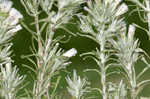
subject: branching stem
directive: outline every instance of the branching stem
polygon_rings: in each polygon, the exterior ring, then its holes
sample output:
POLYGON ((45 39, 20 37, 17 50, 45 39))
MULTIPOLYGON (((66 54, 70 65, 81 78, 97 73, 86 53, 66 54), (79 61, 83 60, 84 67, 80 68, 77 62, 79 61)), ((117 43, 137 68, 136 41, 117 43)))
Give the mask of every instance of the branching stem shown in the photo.
POLYGON ((136 85, 137 87, 136 80, 136 75, 134 66, 131 66, 130 64, 128 65, 132 68, 131 69, 129 72, 129 77, 131 88, 131 99, 136 99, 136 85))
POLYGON ((40 57, 41 57, 43 53, 42 48, 41 35, 39 25, 39 18, 38 9, 38 5, 39 4, 35 5, 35 10, 36 8, 34 19, 35 17, 35 24, 36 30, 38 37, 38 42, 37 40, 38 44, 38 53, 39 57, 37 59, 37 65, 39 70, 38 71, 38 77, 36 85, 35 99, 41 99, 41 96, 39 94, 41 90, 43 82, 43 79, 44 75, 40 69, 41 69, 41 62, 40 57))

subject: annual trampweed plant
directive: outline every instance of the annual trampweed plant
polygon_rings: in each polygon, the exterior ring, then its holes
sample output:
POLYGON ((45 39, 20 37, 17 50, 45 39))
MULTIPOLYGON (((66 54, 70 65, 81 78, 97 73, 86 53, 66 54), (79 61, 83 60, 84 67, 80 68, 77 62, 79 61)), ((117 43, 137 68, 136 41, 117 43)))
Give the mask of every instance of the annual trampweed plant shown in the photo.
MULTIPOLYGON (((124 15, 128 10, 128 6, 121 0, 20 0, 20 1, 29 17, 35 19, 27 26, 23 19, 23 16, 17 9, 13 8, 13 2, 8 0, 0 0, 0 66, 1 70, 0 77, 0 98, 3 99, 66 99, 67 96, 62 97, 58 91, 58 86, 61 81, 61 79, 65 79, 68 86, 66 89, 70 95, 70 99, 87 99, 91 98, 96 99, 150 99, 147 97, 142 97, 140 93, 141 93, 143 89, 150 81, 150 80, 144 80, 140 81, 141 76, 143 76, 146 71, 149 70, 150 66, 147 60, 149 59, 145 51, 140 48, 140 41, 134 36, 137 25, 133 24, 129 25, 123 20, 125 19, 124 15), (92 52, 87 52, 80 55, 84 58, 91 57, 96 63, 99 69, 86 69, 85 72, 89 72, 90 71, 95 72, 99 75, 95 78, 100 78, 99 87, 97 88, 92 88, 89 83, 87 77, 81 77, 77 75, 77 71, 73 69, 73 77, 68 76, 64 78, 59 78, 61 77, 60 72, 62 70, 66 70, 66 67, 71 63, 69 59, 77 54, 77 50, 73 48, 67 51, 65 51, 61 48, 59 46, 64 37, 60 36, 55 37, 55 32, 60 29, 63 29, 67 32, 72 36, 82 36, 91 39, 97 43, 99 47, 94 48, 92 52), (24 28, 32 35, 32 48, 31 50, 32 54, 23 56, 22 58, 27 59, 31 62, 34 68, 26 65, 26 67, 34 72, 36 76, 33 80, 32 88, 26 90, 26 86, 20 86, 25 82, 26 76, 20 76, 18 72, 17 66, 13 66, 13 61, 11 57, 13 52, 11 49, 12 44, 11 41, 16 32, 24 28), (75 34, 66 27, 65 24, 69 23, 74 16, 80 20, 76 20, 80 33, 75 34), (141 72, 137 74, 135 67, 139 60, 144 62, 146 66, 141 72), (117 75, 118 73, 123 76, 119 77, 117 82, 108 80, 108 76, 117 75), (101 97, 94 96, 90 96, 91 93, 95 93, 96 90, 101 97), (112 68, 118 68, 120 71, 108 71, 112 68), (20 90, 24 90, 25 94, 21 95, 19 94, 20 90), (40 17, 42 13, 45 15, 45 18, 40 17), (82 11, 80 12, 79 8, 83 7, 82 11)), ((145 16, 144 18, 148 24, 148 27, 150 27, 149 22, 150 18, 150 0, 144 0, 144 4, 137 0, 132 0, 136 5, 145 11, 145 16)), ((146 30, 149 36, 150 28, 146 30)))

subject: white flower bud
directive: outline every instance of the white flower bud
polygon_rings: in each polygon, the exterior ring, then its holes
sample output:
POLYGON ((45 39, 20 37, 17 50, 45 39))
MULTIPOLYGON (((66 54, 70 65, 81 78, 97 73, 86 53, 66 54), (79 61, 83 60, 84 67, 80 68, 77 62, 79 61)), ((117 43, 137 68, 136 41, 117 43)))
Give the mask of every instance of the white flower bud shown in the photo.
POLYGON ((133 25, 129 25, 128 33, 128 37, 131 41, 132 40, 135 32, 135 26, 133 25))
POLYGON ((18 9, 12 8, 10 11, 9 15, 12 16, 16 17, 17 18, 23 18, 22 14, 18 11, 16 10, 18 9))
POLYGON ((5 20, 7 24, 12 25, 16 25, 19 21, 19 19, 23 18, 22 14, 14 8, 10 8, 12 9, 10 10, 8 18, 5 20))
POLYGON ((22 29, 21 25, 17 25, 16 27, 8 31, 8 33, 14 33, 22 29))
POLYGON ((6 69, 7 73, 11 73, 11 63, 6 63, 6 69))
POLYGON ((11 8, 13 3, 11 1, 5 0, 1 3, 0 4, 0 10, 1 12, 5 12, 5 13, 9 12, 11 8))
POLYGON ((127 12, 128 11, 128 7, 124 2, 121 6, 120 4, 120 8, 119 6, 117 13, 116 11, 116 16, 119 16, 127 12))
POLYGON ((76 55, 77 54, 77 50, 74 48, 71 49, 63 54, 63 56, 70 58, 71 57, 76 55))

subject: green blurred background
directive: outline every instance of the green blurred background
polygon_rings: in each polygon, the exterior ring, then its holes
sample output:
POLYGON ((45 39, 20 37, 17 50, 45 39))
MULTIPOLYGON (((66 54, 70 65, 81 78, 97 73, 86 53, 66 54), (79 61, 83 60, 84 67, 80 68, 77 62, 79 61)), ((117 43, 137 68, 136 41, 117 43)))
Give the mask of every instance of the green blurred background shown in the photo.
MULTIPOLYGON (((77 56, 76 56, 71 59, 72 63, 67 69, 69 70, 67 71, 72 71, 73 69, 77 69, 78 73, 82 76, 88 76, 88 78, 91 83, 92 87, 99 87, 100 78, 99 77, 96 73, 90 73, 92 72, 87 73, 83 73, 83 70, 89 68, 97 68, 97 66, 95 62, 91 59, 82 60, 84 59, 78 55, 80 55, 82 53, 91 51, 98 47, 98 44, 97 44, 93 41, 87 38, 78 36, 76 37, 74 37, 72 36, 68 43, 63 43, 59 46, 65 50, 67 50, 71 48, 75 48, 79 51, 78 52, 77 56)), ((35 75, 28 69, 23 67, 23 64, 32 65, 30 62, 25 59, 22 59, 21 56, 31 54, 30 47, 32 47, 31 39, 32 35, 27 31, 24 29, 20 31, 14 36, 13 43, 14 43, 13 47, 13 51, 14 53, 13 58, 16 64, 20 70, 20 74, 26 74, 28 75, 26 81, 28 81, 31 83, 27 86, 30 88, 33 82, 33 79, 31 75, 35 75)), ((141 21, 137 12, 135 12, 130 15, 131 11, 135 8, 132 3, 126 2, 127 3, 129 7, 129 11, 128 12, 125 16, 127 17, 125 19, 128 25, 129 24, 135 23, 144 28, 147 28, 147 24, 141 21)), ((138 38, 141 43, 140 46, 143 49, 150 55, 150 40, 148 40, 148 37, 145 31, 142 30, 137 28, 136 31, 136 38, 138 38)), ((14 7, 20 11, 23 14, 24 18, 24 22, 27 24, 29 24, 34 21, 33 20, 32 17, 28 16, 23 6, 21 5, 20 0, 12 0, 14 3, 14 7)), ((144 96, 150 96, 150 85, 148 85, 141 94, 144 96)), ((138 74, 139 73, 141 69, 145 66, 142 62, 138 62, 136 66, 136 70, 138 74)), ((78 30, 76 26, 70 25, 66 25, 67 28, 75 33, 79 31, 76 30, 78 30)), ((110 77, 106 80, 110 81, 113 80, 114 82, 119 80, 120 79, 119 75, 115 75, 110 77)), ((67 35, 66 40, 68 36, 70 35, 66 32, 62 30, 57 30, 56 35, 56 36, 61 35, 67 35)), ((64 85, 58 89, 62 90, 66 90, 66 85, 64 77, 61 81, 60 86, 64 85)), ((150 70, 148 71, 147 71, 143 77, 147 79, 150 78, 150 70)), ((69 73, 62 72, 63 77, 67 75, 69 73)), ((40 16, 43 17, 44 15, 40 16)))

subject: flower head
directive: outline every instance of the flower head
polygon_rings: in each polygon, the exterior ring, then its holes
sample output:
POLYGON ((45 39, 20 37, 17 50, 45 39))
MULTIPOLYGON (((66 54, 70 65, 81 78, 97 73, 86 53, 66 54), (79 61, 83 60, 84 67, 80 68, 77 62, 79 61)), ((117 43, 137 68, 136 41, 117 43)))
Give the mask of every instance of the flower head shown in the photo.
POLYGON ((10 8, 12 9, 10 10, 8 18, 5 20, 7 24, 12 25, 16 25, 19 21, 19 19, 23 18, 22 14, 14 8, 10 8))
POLYGON ((77 54, 77 50, 74 48, 73 48, 69 50, 62 55, 69 58, 76 55, 77 54))
POLYGON ((120 6, 117 11, 116 14, 116 16, 119 16, 127 12, 128 10, 128 6, 124 3, 121 5, 120 6))
POLYGON ((0 3, 0 12, 5 12, 5 13, 9 12, 11 8, 13 3, 11 1, 5 0, 4 1, 0 3))

